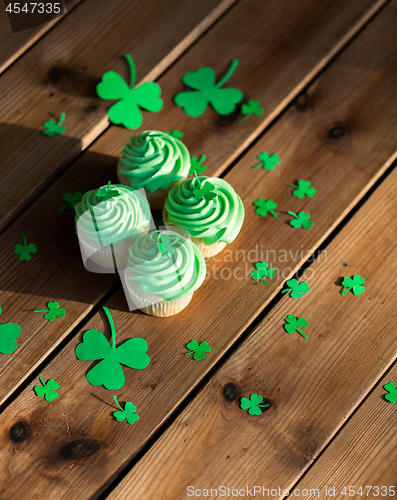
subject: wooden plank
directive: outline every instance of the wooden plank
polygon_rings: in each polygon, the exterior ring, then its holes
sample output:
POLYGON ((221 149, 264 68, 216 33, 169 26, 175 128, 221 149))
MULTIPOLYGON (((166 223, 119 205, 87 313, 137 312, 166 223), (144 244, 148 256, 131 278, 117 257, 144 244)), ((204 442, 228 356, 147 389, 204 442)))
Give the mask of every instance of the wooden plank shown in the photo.
MULTIPOLYGON (((0 105, 0 114, 9 146, 3 153, 3 167, 0 173, 0 196, 8 210, 0 216, 0 228, 9 221, 41 190, 108 126, 106 111, 110 104, 95 97, 95 85, 105 71, 111 69, 126 75, 126 66, 121 55, 130 51, 137 64, 138 78, 145 80, 156 78, 181 52, 192 41, 186 35, 200 16, 205 18, 197 30, 201 33, 233 0, 223 0, 215 14, 203 15, 218 3, 213 0, 198 2, 178 0, 172 3, 172 11, 167 2, 161 2, 160 10, 155 8, 157 0, 146 2, 119 1, 110 5, 106 0, 87 0, 79 9, 79 16, 70 15, 54 33, 46 37, 45 45, 39 45, 0 80, 0 92, 8 96, 0 105), (66 111, 66 134, 51 140, 51 148, 47 138, 40 133, 41 125, 52 115, 58 116, 66 111), (18 170, 25 183, 14 184, 14 174, 18 170), (136 23, 136 19, 145 19, 155 14, 148 22, 136 23), (91 17, 93 1, 97 14, 91 17), (98 33, 107 33, 101 39, 97 40, 98 33), (94 21, 86 27, 86 20, 90 18, 94 21), (24 78, 29 71, 30 79, 24 78)), ((325 0, 320 4, 315 0, 283 1, 242 0, 215 27, 194 46, 188 57, 182 58, 160 82, 163 91, 164 109, 155 117, 145 114, 143 129, 151 128, 155 124, 168 130, 174 126, 183 130, 193 154, 205 152, 214 173, 218 173, 243 150, 324 66, 383 4, 386 0, 325 0), (238 117, 219 117, 209 110, 201 119, 191 119, 171 101, 173 96, 183 88, 179 80, 185 72, 209 64, 222 73, 230 62, 225 56, 226 52, 242 61, 233 79, 233 84, 245 90, 247 98, 259 98, 266 108, 262 119, 248 119, 241 123, 238 117)), ((107 137, 118 153, 131 132, 114 126, 107 137)), ((196 38, 198 34, 196 29, 191 37, 196 38)))
MULTIPOLYGON (((198 395, 108 498, 120 500, 129 498, 175 500, 186 498, 188 493, 205 496, 204 488, 222 491, 221 486, 239 490, 258 485, 276 493, 262 495, 283 498, 338 430, 397 358, 396 322, 392 318, 397 306, 397 283, 389 278, 397 273, 397 246, 389 243, 397 238, 395 191, 397 170, 394 171, 319 258, 310 268, 310 293, 299 299, 284 296, 244 343, 206 385, 198 395), (263 395, 270 402, 271 408, 260 416, 251 416, 240 408, 241 397, 249 397, 253 393, 263 395), (366 278, 366 290, 362 296, 341 296, 340 277, 358 274, 366 278), (283 327, 288 314, 305 317, 309 324, 305 331, 307 339, 298 334, 288 334, 283 327)), ((349 478, 347 463, 336 463, 334 453, 322 470, 339 470, 343 478, 349 478)), ((375 456, 381 445, 373 431, 371 444, 375 456)), ((318 483, 305 479, 299 488, 314 488, 318 483)), ((327 475, 322 484, 333 486, 332 476, 327 475)), ((141 403, 149 414, 151 408, 136 396, 137 403, 141 403)), ((324 488, 319 498, 327 498, 324 488)), ((372 429, 379 429, 379 420, 372 429)), ((342 438, 341 447, 347 442, 342 438)))
MULTIPOLYGON (((1 463, 0 476, 5 495, 12 496, 27 491, 34 496, 46 494, 48 498, 62 498, 72 488, 84 498, 99 494, 127 464, 207 372, 221 357, 277 292, 288 277, 335 226, 396 155, 395 145, 397 96, 394 91, 397 76, 393 70, 397 47, 394 31, 397 7, 392 3, 332 65, 309 91, 307 109, 292 107, 226 177, 242 196, 248 214, 241 235, 230 248, 240 253, 236 260, 230 262, 230 252, 221 254, 216 277, 211 265, 211 277, 195 295, 189 308, 171 319, 162 319, 129 312, 120 289, 107 303, 115 320, 119 343, 138 334, 148 340, 152 364, 144 371, 125 370, 127 385, 117 394, 121 401, 133 401, 138 407, 141 420, 131 428, 122 426, 111 419, 113 394, 102 388, 92 388, 84 379, 89 364, 76 361, 74 349, 81 339, 81 332, 40 373, 44 379, 55 378, 62 388, 59 399, 51 405, 35 397, 32 391, 35 380, 2 412, 0 423, 3 430, 0 452, 1 463), (308 231, 292 229, 287 223, 288 218, 280 212, 280 220, 262 219, 253 213, 252 202, 260 196, 271 196, 279 203, 280 210, 308 208, 316 224, 308 231), (252 260, 263 260, 247 253, 261 245, 276 252, 280 261, 272 264, 279 271, 268 287, 258 286, 251 280, 252 260), (251 171, 254 158, 263 148, 281 153, 282 162, 274 172, 251 171), (319 193, 307 203, 292 197, 286 186, 297 177, 310 179, 319 193), (193 338, 208 341, 213 349, 205 361, 197 363, 184 356, 186 343, 193 338), (10 453, 9 430, 17 422, 25 422, 30 436, 18 449, 16 454, 10 453), (337 118, 356 125, 345 136, 332 140, 325 136, 329 126, 337 118), (219 279, 220 271, 227 269, 239 279, 219 279), (14 474, 24 478, 23 485, 16 481, 14 474), (286 248, 287 262, 282 258, 286 248)), ((57 339, 46 328, 41 330, 41 353, 45 352, 57 339)), ((109 332, 101 314, 97 314, 83 327, 109 332)), ((62 274, 55 297, 61 297, 73 269, 67 264, 68 275, 62 274)), ((80 279, 90 279, 81 270, 80 279)), ((57 235, 56 224, 52 237, 57 235)), ((278 362, 281 350, 274 359, 278 362)))

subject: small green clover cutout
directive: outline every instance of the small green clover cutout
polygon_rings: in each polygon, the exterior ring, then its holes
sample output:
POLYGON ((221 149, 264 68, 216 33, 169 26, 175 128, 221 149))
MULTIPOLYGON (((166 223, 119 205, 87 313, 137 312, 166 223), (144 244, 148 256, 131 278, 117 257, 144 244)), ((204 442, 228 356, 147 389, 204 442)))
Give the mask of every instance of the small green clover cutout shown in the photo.
POLYGON ((276 154, 270 155, 266 152, 262 152, 256 157, 261 161, 252 167, 254 168, 254 169, 260 166, 261 166, 266 170, 271 170, 275 169, 275 164, 276 164, 280 163, 280 159, 278 155, 276 154))
POLYGON ((218 196, 216 195, 218 194, 211 192, 215 190, 215 187, 208 181, 203 184, 201 182, 196 173, 194 171, 196 178, 196 179, 199 185, 199 188, 193 190, 193 194, 198 201, 202 200, 203 198, 208 202, 212 200, 218 196))
POLYGON ((48 320, 49 321, 54 321, 56 317, 60 318, 64 317, 66 313, 65 309, 59 307, 59 303, 57 302, 48 302, 47 306, 49 310, 35 310, 32 312, 45 312, 44 318, 48 320))
POLYGON ((136 77, 136 71, 135 64, 131 56, 128 53, 125 57, 130 69, 130 85, 118 74, 113 71, 108 72, 104 74, 101 82, 97 86, 97 93, 100 98, 107 100, 118 100, 119 102, 110 107, 108 114, 109 120, 115 124, 122 125, 127 128, 132 129, 139 128, 142 124, 142 115, 141 108, 151 112, 157 112, 161 110, 163 106, 163 102, 160 97, 161 89, 157 83, 153 82, 146 82, 134 88, 136 77))
POLYGON ((397 391, 396 384, 393 382, 389 382, 388 384, 384 385, 384 389, 389 393, 384 396, 386 400, 392 403, 396 403, 397 401, 397 391))
POLYGON ((344 278, 342 282, 342 286, 347 288, 343 292, 342 290, 341 295, 345 295, 347 293, 351 290, 353 294, 358 295, 362 294, 365 290, 365 286, 361 286, 365 283, 366 280, 360 276, 358 275, 354 275, 353 278, 347 277, 344 278))
POLYGON ((295 188, 292 193, 295 197, 302 199, 305 196, 312 198, 316 192, 315 188, 311 187, 311 183, 308 181, 303 180, 299 180, 297 185, 288 185, 288 187, 290 187, 295 188))
POLYGON ((116 348, 116 337, 115 326, 111 315, 107 307, 102 307, 105 313, 109 322, 111 331, 112 345, 109 343, 104 334, 96 330, 89 330, 84 333, 82 342, 76 347, 76 355, 77 359, 87 361, 99 361, 86 375, 87 381, 94 386, 99 386, 103 385, 107 390, 119 390, 124 386, 125 380, 125 376, 121 365, 136 369, 144 369, 150 364, 150 358, 147 353, 148 345, 144 339, 140 338, 134 338, 127 340, 116 348))
POLYGON ((314 222, 309 220, 310 218, 310 214, 305 212, 301 211, 297 214, 294 213, 290 211, 289 210, 288 214, 295 218, 290 221, 290 225, 295 228, 299 228, 301 227, 304 229, 308 229, 312 227, 314 223, 314 222))
POLYGON ((97 197, 102 199, 102 201, 106 201, 120 195, 120 193, 118 190, 110 188, 111 182, 110 180, 107 185, 107 186, 100 188, 96 193, 97 197))
POLYGON ((250 398, 241 398, 240 407, 241 408, 245 410, 248 409, 248 413, 251 415, 261 415, 262 413, 262 409, 260 408, 266 408, 271 406, 268 404, 259 404, 262 403, 264 398, 262 396, 255 394, 251 394, 250 398))
POLYGON ((290 297, 295 298, 301 298, 304 294, 309 292, 310 290, 308 285, 307 282, 303 282, 299 283, 297 279, 291 279, 286 282, 287 287, 289 287, 282 291, 282 293, 291 292, 290 297))
POLYGON ((261 199, 256 200, 253 204, 258 207, 254 212, 261 216, 265 217, 270 213, 273 217, 277 219, 278 217, 277 213, 272 209, 278 208, 277 207, 277 203, 272 200, 266 200, 263 198, 259 198, 261 199))
POLYGON ((47 136, 51 137, 57 134, 57 135, 61 135, 66 129, 66 127, 60 125, 63 123, 65 117, 65 113, 61 113, 60 119, 58 123, 57 124, 54 120, 50 120, 44 123, 45 130, 42 133, 47 136))
POLYGON ((77 203, 79 203, 82 199, 82 193, 78 191, 73 196, 71 193, 67 193, 62 197, 62 201, 66 202, 66 204, 61 208, 59 212, 62 213, 65 208, 69 205, 72 210, 74 210, 77 203))
POLYGON ((24 261, 30 261, 32 257, 31 256, 32 253, 37 253, 37 248, 35 244, 31 244, 27 245, 26 238, 27 237, 23 236, 23 245, 19 244, 16 244, 14 251, 15 254, 19 254, 19 260, 24 261))
POLYGON ((295 315, 289 314, 285 319, 286 323, 287 323, 284 327, 287 332, 289 333, 293 333, 297 331, 306 339, 306 335, 301 328, 307 327, 308 326, 308 322, 307 321, 304 317, 299 317, 298 319, 295 315))
POLYGON ((186 353, 185 354, 185 355, 189 355, 193 353, 193 359, 196 360, 201 360, 206 358, 206 353, 207 353, 211 352, 211 348, 207 342, 203 342, 199 345, 197 341, 193 340, 187 344, 187 348, 191 350, 190 352, 186 353))
MULTIPOLYGON (((15 323, 6 323, 0 325, 0 354, 10 354, 14 352, 18 347, 16 339, 20 336, 21 332, 21 326, 15 323)), ((0 306, 0 315, 2 310, 0 306)))
POLYGON ((54 381, 54 379, 49 379, 46 384, 41 377, 39 377, 40 383, 41 381, 42 386, 36 386, 35 385, 34 390, 37 396, 40 397, 44 396, 46 401, 51 401, 58 398, 58 394, 56 391, 60 388, 59 384, 54 381))
POLYGON ((172 258, 175 250, 170 244, 170 236, 166 234, 159 234, 159 241, 157 242, 157 246, 159 250, 162 255, 167 255, 171 258, 172 258))
POLYGON ((174 138, 179 139, 183 137, 183 133, 180 131, 176 129, 173 129, 169 134, 174 138))
POLYGON ((240 121, 242 121, 252 115, 259 116, 263 113, 264 109, 259 105, 261 104, 259 100, 249 100, 248 99, 247 104, 242 105, 241 109, 241 113, 246 116, 244 116, 240 121))
POLYGON ((272 268, 270 268, 268 263, 266 262, 257 262, 259 263, 255 264, 256 270, 252 271, 251 274, 253 278, 253 279, 258 280, 262 279, 263 285, 268 286, 265 279, 266 277, 271 278, 273 278, 275 274, 275 270, 272 268))
POLYGON ((189 175, 191 175, 195 173, 199 175, 204 172, 207 168, 207 167, 202 164, 205 160, 206 159, 206 155, 201 155, 199 159, 195 157, 191 157, 191 162, 190 166, 189 175))
POLYGON ((236 109, 236 105, 243 99, 244 95, 240 90, 231 88, 221 88, 233 74, 239 62, 236 58, 232 63, 225 76, 216 84, 216 74, 213 68, 207 67, 203 67, 194 72, 188 72, 183 76, 182 81, 185 85, 194 90, 178 93, 174 99, 175 104, 183 108, 187 115, 193 117, 198 117, 202 115, 210 104, 218 114, 225 115, 232 113, 236 109))
POLYGON ((126 402, 124 409, 121 407, 118 401, 116 396, 114 396, 114 399, 120 411, 116 411, 112 414, 118 422, 122 422, 126 420, 128 424, 132 425, 139 419, 139 415, 136 414, 137 407, 135 406, 130 402, 126 402))

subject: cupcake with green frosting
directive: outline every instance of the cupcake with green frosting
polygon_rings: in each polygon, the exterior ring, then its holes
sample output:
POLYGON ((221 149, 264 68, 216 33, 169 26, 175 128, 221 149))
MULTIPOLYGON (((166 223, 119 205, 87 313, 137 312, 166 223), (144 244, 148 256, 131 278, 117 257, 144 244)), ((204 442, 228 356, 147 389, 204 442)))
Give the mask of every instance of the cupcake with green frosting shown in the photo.
POLYGON ((77 232, 83 257, 89 258, 92 263, 105 268, 113 268, 126 267, 129 248, 139 235, 148 232, 151 218, 150 209, 143 193, 128 187, 108 182, 108 186, 103 186, 99 189, 86 192, 79 203, 75 207, 76 215, 75 219, 77 232))
POLYGON ((210 257, 216 255, 228 244, 234 241, 241 229, 245 213, 242 201, 230 184, 223 179, 201 176, 191 179, 187 179, 171 190, 165 203, 163 214, 164 222, 167 228, 172 228, 189 234, 193 243, 197 245, 204 257, 210 257))
POLYGON ((206 265, 202 254, 194 243, 175 232, 166 230, 167 231, 154 231, 148 234, 139 236, 129 250, 128 262, 125 271, 125 289, 134 305, 148 314, 160 317, 166 317, 174 315, 183 310, 191 301, 193 294, 202 284, 206 275, 206 265))
POLYGON ((149 202, 152 209, 162 209, 170 189, 189 176, 190 164, 190 155, 188 150, 182 142, 167 132, 155 131, 146 131, 137 136, 133 136, 125 146, 122 152, 118 167, 118 176, 121 183, 136 189, 144 188, 149 202))

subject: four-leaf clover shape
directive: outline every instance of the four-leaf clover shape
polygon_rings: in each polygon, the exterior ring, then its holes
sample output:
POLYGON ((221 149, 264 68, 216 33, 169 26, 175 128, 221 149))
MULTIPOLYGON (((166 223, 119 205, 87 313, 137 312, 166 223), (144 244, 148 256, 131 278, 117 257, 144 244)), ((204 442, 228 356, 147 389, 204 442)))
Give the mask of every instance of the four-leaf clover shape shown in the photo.
POLYGON ((257 280, 262 279, 263 285, 268 286, 265 279, 266 277, 271 278, 275 277, 274 276, 275 272, 273 268, 267 267, 270 265, 266 262, 259 262, 255 264, 256 270, 252 271, 251 274, 253 278, 253 279, 257 280))
MULTIPOLYGON (((0 354, 10 354, 17 349, 17 343, 16 338, 20 337, 21 331, 21 326, 15 323, 6 323, 0 325, 0 354)), ((0 315, 2 310, 0 306, 0 315)))
POLYGON ((193 340, 187 344, 187 348, 191 350, 190 352, 186 353, 185 354, 185 355, 189 355, 193 353, 193 358, 194 360, 198 360, 205 359, 206 357, 206 353, 207 353, 211 352, 211 348, 207 342, 205 341, 198 344, 197 340, 193 340))
POLYGON ((202 173, 208 168, 202 164, 205 160, 206 159, 206 155, 202 154, 198 160, 196 157, 191 157, 191 161, 190 166, 189 175, 196 174, 200 175, 202 173))
POLYGON ((102 201, 106 201, 120 195, 120 193, 118 190, 110 188, 111 182, 110 180, 107 185, 108 186, 101 187, 96 193, 97 198, 103 199, 102 200, 102 201))
POLYGON ((31 244, 27 245, 26 238, 27 237, 23 236, 23 245, 19 244, 16 244, 14 251, 15 254, 19 254, 19 260, 24 261, 30 261, 32 257, 31 256, 32 253, 37 253, 37 248, 35 244, 31 244))
POLYGON ((144 369, 150 364, 150 358, 146 352, 148 348, 147 342, 141 338, 135 338, 127 340, 116 348, 116 335, 114 323, 110 313, 107 307, 103 307, 111 328, 112 345, 109 343, 104 334, 96 330, 89 330, 84 333, 83 338, 83 342, 76 347, 76 356, 79 360, 90 361, 99 361, 86 375, 87 381, 94 386, 98 386, 102 385, 109 390, 118 390, 122 388, 125 382, 125 376, 121 365, 136 369, 144 369))
POLYGON ((256 157, 261 161, 252 167, 254 168, 254 169, 260 166, 261 166, 266 170, 271 170, 275 169, 275 164, 276 164, 280 163, 280 159, 278 155, 276 154, 270 155, 266 152, 262 152, 256 157))
POLYGON ((246 116, 244 116, 240 121, 242 121, 252 115, 259 116, 263 113, 264 109, 259 105, 261 104, 259 100, 249 100, 248 99, 247 104, 242 105, 241 109, 241 113, 246 116))
POLYGON ((118 422, 122 422, 126 420, 128 424, 132 425, 133 424, 139 419, 139 415, 136 414, 137 407, 135 406, 130 402, 126 402, 124 409, 121 407, 118 401, 116 396, 114 396, 114 399, 120 411, 116 411, 112 414, 118 422))
POLYGON ((66 204, 61 208, 59 212, 62 213, 65 208, 69 205, 72 210, 74 210, 77 203, 79 203, 82 199, 82 193, 78 191, 73 196, 71 193, 67 193, 62 197, 62 201, 66 202, 66 204))
POLYGON ((185 85, 193 90, 179 93, 175 96, 174 101, 178 106, 182 107, 187 115, 193 117, 198 117, 202 115, 210 104, 217 113, 223 115, 231 113, 236 109, 236 105, 243 99, 244 95, 240 90, 231 88, 221 88, 232 75, 237 67, 239 61, 235 59, 232 63, 225 76, 216 84, 216 74, 213 68, 207 67, 203 67, 194 72, 188 72, 183 76, 182 81, 185 85))
POLYGON ((49 310, 34 310, 34 312, 45 312, 44 318, 48 320, 49 321, 54 321, 56 317, 60 318, 64 317, 66 313, 65 309, 59 307, 59 303, 57 302, 48 302, 47 306, 49 310))
POLYGON ((60 119, 58 123, 57 124, 54 120, 50 120, 44 123, 45 130, 42 133, 47 136, 51 137, 55 135, 55 134, 59 135, 63 133, 66 129, 66 127, 60 125, 62 124, 65 117, 65 113, 61 113, 60 119))
POLYGON ((260 408, 266 408, 271 406, 268 404, 262 404, 264 397, 256 394, 251 394, 250 398, 241 398, 240 406, 243 410, 248 409, 248 413, 251 415, 261 415, 262 413, 262 409, 260 408))
POLYGON ((47 401, 51 401, 58 398, 58 394, 56 391, 60 388, 59 384, 54 381, 54 379, 49 379, 46 384, 41 377, 39 377, 40 383, 41 381, 42 386, 36 386, 35 385, 34 390, 37 396, 40 397, 44 396, 46 400, 47 401))
POLYGON ((397 401, 397 391, 396 384, 393 382, 389 382, 388 384, 384 385, 385 390, 389 393, 384 396, 386 400, 392 403, 396 403, 397 401))
POLYGON ((314 222, 309 220, 310 218, 310 214, 305 212, 301 211, 297 214, 294 213, 290 211, 287 213, 295 218, 290 221, 290 225, 295 228, 299 228, 301 227, 305 229, 308 229, 313 226, 314 222))
POLYGON ((292 187, 295 188, 292 193, 295 197, 302 199, 305 196, 312 198, 316 192, 316 188, 310 187, 311 185, 312 184, 308 181, 302 180, 298 180, 298 185, 288 185, 288 187, 292 187))
POLYGON ((286 323, 287 323, 284 327, 287 332, 289 333, 293 333, 297 331, 306 339, 306 335, 301 328, 307 327, 308 326, 308 322, 307 321, 304 317, 299 317, 298 319, 295 315, 291 314, 285 318, 286 323))
POLYGON ((141 108, 151 112, 157 112, 162 109, 163 103, 160 97, 161 89, 157 83, 153 82, 146 82, 134 88, 136 77, 135 65, 131 55, 127 54, 125 57, 130 69, 130 85, 118 74, 113 71, 108 72, 104 74, 101 82, 97 87, 97 93, 100 98, 108 100, 120 100, 110 108, 108 112, 109 120, 115 124, 120 124, 130 129, 139 128, 142 124, 142 115, 141 108))
POLYGON ((308 285, 307 282, 303 282, 299 283, 297 279, 291 279, 286 282, 287 287, 289 287, 282 291, 282 293, 291 292, 290 297, 295 298, 301 298, 304 294, 309 292, 310 290, 308 285))
POLYGON ((358 295, 362 294, 365 290, 365 286, 361 286, 365 283, 366 280, 360 276, 358 275, 354 275, 353 278, 349 277, 345 277, 342 282, 342 286, 347 288, 343 292, 342 290, 341 295, 345 295, 347 293, 351 290, 352 290, 353 294, 358 295))
POLYGON ((261 199, 256 200, 253 204, 258 207, 254 212, 261 216, 266 217, 269 213, 274 216, 273 217, 277 219, 278 217, 277 213, 272 209, 278 208, 277 207, 277 203, 272 200, 266 200, 263 198, 259 198, 261 199))

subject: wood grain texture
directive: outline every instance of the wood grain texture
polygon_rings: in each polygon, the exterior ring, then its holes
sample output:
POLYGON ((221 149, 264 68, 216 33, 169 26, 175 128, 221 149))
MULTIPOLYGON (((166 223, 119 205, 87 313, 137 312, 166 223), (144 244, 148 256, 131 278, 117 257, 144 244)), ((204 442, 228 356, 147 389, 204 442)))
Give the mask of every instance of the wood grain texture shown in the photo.
MULTIPOLYGON (((156 79, 192 40, 186 36, 200 17, 204 19, 191 36, 195 37, 234 0, 224 0, 215 12, 210 9, 219 3, 214 0, 161 2, 156 10, 158 0, 146 2, 87 0, 79 9, 79 16, 70 15, 54 33, 47 37, 45 46, 38 45, 0 81, 0 90, 8 96, 0 106, 0 115, 6 124, 0 132, 8 146, 3 153, 3 167, 0 173, 0 196, 9 210, 0 215, 0 228, 6 223, 103 131, 108 125, 106 112, 110 103, 96 98, 95 87, 104 72, 111 69, 127 76, 127 67, 121 55, 130 51, 136 61, 138 80, 156 79), (66 134, 49 140, 40 133, 41 125, 52 115, 58 116, 66 111, 66 134), (86 22, 93 2, 98 14, 87 27, 86 22), (15 171, 22 175, 25 183, 14 183, 15 171)), ((159 82, 163 90, 164 109, 155 116, 145 112, 143 129, 158 127, 165 130, 179 127, 192 147, 192 155, 206 153, 212 173, 218 174, 251 142, 304 86, 383 4, 386 0, 324 0, 321 4, 316 0, 303 0, 298 4, 289 0, 241 0, 159 82), (220 117, 209 110, 199 119, 190 118, 172 102, 173 95, 183 89, 180 80, 185 72, 210 64, 220 74, 226 70, 232 57, 240 58, 241 63, 230 83, 243 90, 248 98, 260 99, 265 107, 263 118, 250 118, 241 123, 239 115, 220 117)), ((119 155, 123 144, 133 132, 112 126, 106 138, 119 155)))
MULTIPOLYGON (((397 345, 395 312, 397 305, 397 283, 389 278, 397 273, 397 213, 395 190, 397 174, 395 170, 327 248, 325 254, 307 270, 306 277, 310 276, 310 293, 299 299, 284 296, 244 343, 215 375, 110 496, 111 500, 121 500, 129 498, 175 500, 186 498, 188 485, 205 497, 204 489, 227 487, 238 489, 259 485, 270 490, 282 490, 272 498, 283 498, 283 491, 291 488, 397 358, 397 345), (252 416, 240 408, 241 397, 248 397, 253 393, 264 396, 270 403, 270 409, 260 416, 252 416), (366 291, 361 295, 341 295, 340 277, 358 274, 366 278, 366 291), (307 340, 297 333, 289 334, 284 330, 285 319, 290 314, 305 317, 309 323, 305 330, 307 340)), ((331 471, 340 466, 345 479, 354 464, 342 466, 331 459, 331 471)), ((372 445, 380 423, 373 423, 372 445)), ((314 487, 316 482, 304 480, 305 487, 314 487)), ((382 445, 382 440, 376 440, 377 451, 382 445)), ((328 486, 336 484, 328 475, 328 486)), ((325 463, 323 471, 330 470, 325 463)))
MULTIPOLYGON (((332 65, 308 92, 306 108, 291 107, 226 177, 242 197, 247 213, 245 224, 237 240, 217 258, 209 261, 209 278, 195 295, 190 306, 174 318, 162 319, 129 312, 121 289, 108 301, 116 326, 118 343, 137 335, 147 339, 152 363, 143 372, 125 369, 126 386, 116 394, 121 402, 131 401, 138 407, 139 423, 129 428, 111 419, 113 394, 105 389, 91 387, 84 378, 91 364, 76 361, 74 350, 81 339, 82 331, 48 364, 41 375, 44 379, 55 378, 61 387, 59 400, 49 404, 35 397, 32 391, 35 381, 1 414, 0 459, 0 477, 5 496, 11 497, 29 492, 30 498, 66 498, 72 488, 85 498, 97 495, 131 460, 140 448, 166 420, 201 379, 280 289, 284 280, 293 273, 351 208, 396 155, 395 136, 397 127, 394 62, 397 56, 397 44, 394 34, 397 5, 391 3, 332 65), (275 251, 275 257, 266 258, 278 272, 267 288, 254 282, 250 276, 254 261, 265 260, 260 249, 275 251), (256 155, 264 149, 279 152, 282 162, 273 173, 251 169, 256 155), (310 179, 319 192, 311 201, 295 199, 287 186, 297 178, 310 179), (252 201, 262 196, 279 202, 279 221, 254 215, 252 201), (185 344, 192 339, 208 341, 213 350, 204 362, 196 362, 185 356, 185 344), (315 223, 309 231, 291 229, 284 211, 309 210, 315 223), (10 450, 9 431, 17 422, 25 422, 30 436, 18 446, 18 454, 10 450), (331 138, 328 134, 329 126, 337 121, 348 124, 344 135, 332 128, 331 138), (23 476, 23 484, 15 480, 23 476)), ((283 356, 302 348, 299 339, 287 336, 293 347, 274 345, 275 355, 268 359, 282 365, 283 356)), ((84 326, 109 333, 108 327, 101 312, 84 326)), ((45 327, 40 338, 43 353, 58 341, 45 327)), ((66 265, 69 274, 59 280, 56 298, 66 288, 73 266, 66 265)), ((385 329, 379 349, 387 351, 394 340, 385 329)), ((314 357, 304 343, 306 358, 301 358, 312 366, 321 351, 321 344, 314 357)), ((357 308, 357 302, 345 301, 340 303, 349 312, 357 308)), ((282 323, 268 331, 283 338, 282 323)), ((284 439, 288 446, 299 442, 287 432, 284 439)), ((292 470, 296 471, 296 455, 288 450, 292 470)), ((200 422, 207 409, 202 407, 193 420, 200 422)), ((307 436, 308 424, 299 422, 301 435, 307 436)), ((271 416, 277 411, 277 387, 273 396, 267 393, 275 401, 271 416)), ((327 292, 339 296, 339 288, 332 286, 327 292)), ((306 464, 306 455, 299 452, 299 464, 306 464)), ((297 376, 291 383, 290 392, 300 382, 297 376)), ((316 450, 315 444, 307 442, 308 453, 316 450)), ((81 267, 80 280, 90 279, 81 267)), ((241 412, 234 403, 230 407, 238 416, 241 412)), ((312 283, 322 282, 321 276, 314 275, 312 283)), ((324 340, 332 343, 333 336, 323 335, 324 340)), ((372 268, 364 268, 362 273, 369 276, 372 268)), ((367 354, 369 347, 357 343, 367 354)), ((208 440, 208 453, 215 451, 208 440)), ((319 331, 314 317, 313 332, 319 331)), ((211 407, 212 415, 216 417, 217 408, 211 407)), ((300 307, 303 301, 292 305, 300 307)), ((62 329, 68 320, 66 315, 62 329)))

